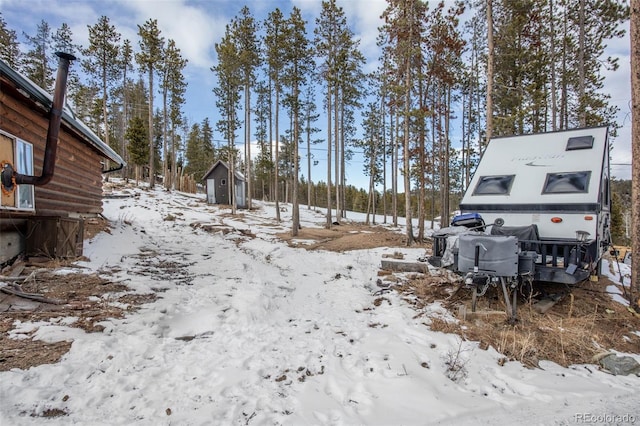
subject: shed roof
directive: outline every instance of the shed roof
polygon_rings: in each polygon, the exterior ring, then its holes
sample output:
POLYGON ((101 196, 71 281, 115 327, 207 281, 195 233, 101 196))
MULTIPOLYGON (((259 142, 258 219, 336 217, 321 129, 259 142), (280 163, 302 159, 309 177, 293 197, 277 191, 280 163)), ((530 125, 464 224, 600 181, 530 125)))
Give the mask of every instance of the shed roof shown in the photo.
MULTIPOLYGON (((109 146, 105 143, 92 131, 83 123, 75 117, 74 113, 65 101, 65 105, 62 112, 62 121, 81 135, 86 144, 94 148, 106 158, 120 165, 126 165, 125 161, 109 146)), ((10 67, 7 63, 0 59, 0 75, 7 79, 32 100, 41 105, 43 109, 49 110, 53 102, 52 96, 28 78, 10 67)))
MULTIPOLYGON (((219 166, 221 165, 227 169, 228 171, 229 169, 228 164, 225 162, 221 160, 217 160, 204 175, 203 174, 202 180, 206 180, 209 175, 219 166)), ((236 178, 241 180, 244 181, 245 179, 244 175, 238 171, 234 169, 234 174, 236 178)))

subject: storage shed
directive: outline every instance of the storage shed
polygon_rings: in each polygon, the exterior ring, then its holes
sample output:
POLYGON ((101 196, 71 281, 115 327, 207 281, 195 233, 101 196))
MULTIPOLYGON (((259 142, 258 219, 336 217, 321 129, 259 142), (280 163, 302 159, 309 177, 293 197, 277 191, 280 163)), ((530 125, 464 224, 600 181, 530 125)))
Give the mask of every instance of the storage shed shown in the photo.
POLYGON ((87 217, 94 217, 102 212, 102 179, 103 173, 121 169, 125 164, 122 158, 81 122, 75 116, 71 109, 64 104, 64 95, 69 64, 73 56, 61 54, 54 95, 49 94, 23 75, 0 60, 0 160, 1 172, 0 217, 0 264, 6 263, 29 247, 54 251, 45 254, 57 257, 82 253, 82 220, 87 217), (70 249, 61 250, 55 251, 61 245, 70 249), (47 241, 52 238, 62 241, 47 241))
MULTIPOLYGON (((233 195, 230 196, 229 168, 226 162, 219 160, 204 174, 203 179, 206 187, 207 203, 214 204, 231 204, 233 195)), ((234 175, 235 187, 235 195, 237 198, 236 206, 240 208, 246 208, 247 204, 246 200, 245 179, 243 175, 239 172, 235 171, 234 175)))

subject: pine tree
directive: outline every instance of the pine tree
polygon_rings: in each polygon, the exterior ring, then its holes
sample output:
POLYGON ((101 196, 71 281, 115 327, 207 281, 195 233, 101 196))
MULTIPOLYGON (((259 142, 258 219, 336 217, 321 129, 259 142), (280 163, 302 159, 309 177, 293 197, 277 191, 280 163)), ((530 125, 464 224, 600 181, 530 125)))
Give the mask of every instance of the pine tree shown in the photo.
MULTIPOLYGON (((632 164, 640 164, 640 0, 631 0, 630 11, 631 67, 632 109, 632 164)), ((632 252, 636 258, 640 252, 640 167, 632 167, 632 180, 631 237, 632 252)), ((636 259, 632 262, 630 287, 632 296, 630 302, 636 311, 640 313, 640 262, 636 259)))
POLYGON ((186 89, 188 84, 185 80, 183 73, 188 61, 181 56, 179 49, 172 50, 170 52, 171 62, 174 64, 171 70, 169 81, 170 112, 169 117, 171 125, 171 151, 170 155, 171 163, 171 176, 172 188, 175 188, 175 184, 177 177, 177 153, 179 149, 179 141, 177 140, 176 129, 180 127, 183 123, 182 106, 186 102, 185 95, 186 89))
MULTIPOLYGON (((259 151, 255 163, 255 173, 254 177, 256 184, 260 183, 260 193, 263 199, 267 199, 266 195, 271 185, 269 184, 272 180, 273 164, 272 160, 271 145, 268 141, 269 107, 269 89, 266 83, 260 81, 256 88, 257 99, 255 107, 255 120, 256 126, 254 135, 257 141, 259 151)), ((255 193, 258 193, 257 186, 255 193)))
MULTIPOLYGON (((78 56, 78 52, 81 52, 81 47, 73 42, 73 36, 72 31, 68 24, 63 23, 59 29, 52 36, 53 48, 55 52, 63 52, 78 56)), ((73 100, 80 89, 80 79, 76 67, 70 67, 67 78, 67 97, 73 100)))
MULTIPOLYGON (((129 71, 133 69, 133 51, 130 40, 125 39, 122 44, 118 60, 118 64, 120 69, 119 73, 121 77, 121 81, 119 90, 120 94, 122 107, 121 116, 121 125, 122 135, 125 131, 125 127, 128 122, 131 115, 129 102, 130 94, 130 82, 129 71)), ((128 158, 128 152, 126 148, 126 140, 123 136, 120 152, 126 162, 128 158)), ((129 177, 127 165, 122 172, 123 176, 127 178, 129 177)))
MULTIPOLYGON (((426 46, 429 52, 428 71, 428 77, 432 83, 434 104, 430 106, 435 121, 435 130, 432 143, 438 154, 437 168, 439 173, 438 180, 440 184, 440 214, 442 227, 448 226, 450 211, 450 197, 451 189, 449 183, 452 179, 450 168, 451 161, 450 122, 452 114, 452 92, 459 89, 461 81, 459 76, 463 74, 463 66, 460 59, 465 43, 458 29, 459 18, 465 10, 463 2, 456 2, 445 11, 443 2, 439 4, 430 14, 426 40, 426 46)), ((425 164, 421 164, 420 174, 421 178, 427 173, 425 164)), ((421 226, 419 238, 423 238, 423 230, 421 226)), ((427 129, 421 128, 420 132, 423 136, 427 129)), ((424 223, 424 216, 421 215, 419 222, 424 223)), ((424 152, 424 144, 421 148, 421 156, 424 152)), ((417 115, 421 119, 420 110, 417 115)))
POLYGON ((48 92, 52 90, 54 81, 51 54, 52 37, 50 25, 43 20, 37 25, 36 36, 31 36, 23 32, 24 37, 25 37, 30 48, 23 56, 23 73, 36 84, 48 92))
POLYGON ((4 60, 11 68, 17 70, 21 60, 20 44, 17 38, 16 31, 9 28, 6 23, 0 11, 0 59, 4 60))
POLYGON ((317 139, 312 139, 314 134, 320 132, 320 129, 312 125, 318 120, 319 116, 316 110, 314 86, 310 83, 306 89, 303 110, 304 117, 303 115, 304 128, 306 135, 307 159, 307 172, 308 176, 307 195, 307 209, 311 210, 311 193, 313 185, 311 163, 312 156, 311 149, 311 144, 316 144, 322 141, 317 139))
POLYGON ((289 89, 289 93, 284 102, 289 108, 291 113, 293 129, 291 142, 292 146, 293 169, 292 208, 292 236, 297 236, 300 225, 298 194, 299 158, 298 150, 300 139, 302 110, 303 104, 301 92, 313 67, 312 54, 306 34, 305 22, 302 18, 300 8, 294 7, 288 21, 287 41, 286 46, 288 47, 283 53, 285 63, 283 83, 289 89))
POLYGON ((149 106, 148 110, 149 132, 149 187, 153 188, 155 184, 155 165, 153 125, 153 89, 154 75, 157 70, 160 61, 164 43, 164 38, 160 36, 161 32, 156 19, 148 19, 143 26, 138 25, 138 29, 140 52, 135 55, 136 60, 142 69, 146 71, 148 75, 148 86, 149 106))
POLYGON ((184 170, 186 174, 192 174, 198 178, 202 177, 203 173, 199 173, 202 171, 202 165, 200 161, 202 157, 202 135, 201 128, 199 123, 194 123, 191 127, 186 140, 185 158, 187 163, 184 170))
POLYGON ((284 65, 281 53, 286 47, 286 25, 284 17, 279 9, 277 8, 270 13, 264 23, 265 31, 266 32, 264 40, 266 60, 268 68, 268 75, 275 94, 275 139, 270 132, 269 139, 269 143, 273 145, 274 139, 276 145, 272 150, 274 154, 273 165, 274 163, 274 182, 273 189, 276 211, 276 220, 280 222, 279 193, 279 142, 280 138, 279 131, 279 118, 280 96, 282 89, 282 74, 284 65))
POLYGON ((240 65, 238 47, 233 41, 231 29, 228 25, 222 40, 214 46, 218 56, 218 64, 211 68, 218 78, 218 84, 213 90, 217 97, 216 105, 219 109, 222 118, 216 124, 217 128, 223 135, 227 142, 227 147, 226 151, 229 168, 228 182, 229 192, 229 199, 232 203, 232 214, 236 214, 237 202, 235 191, 235 177, 236 157, 235 142, 236 132, 240 125, 237 115, 237 111, 240 98, 239 94, 242 83, 242 70, 240 65))
MULTIPOLYGON (((332 148, 334 143, 338 152, 338 133, 337 129, 338 123, 336 113, 337 109, 336 100, 338 95, 339 65, 339 43, 346 29, 346 19, 343 9, 337 5, 335 0, 322 1, 322 11, 316 21, 314 45, 316 56, 320 59, 319 74, 325 85, 327 126, 327 187, 326 228, 330 228, 332 224, 332 211, 331 192, 332 182, 331 175, 332 165, 332 148)), ((337 177, 334 184, 338 185, 337 177)), ((339 162, 337 157, 333 161, 339 162)), ((336 166, 336 173, 340 167, 336 166)))
POLYGON ((108 96, 111 85, 117 78, 120 70, 118 62, 119 46, 121 35, 116 31, 115 26, 111 25, 108 16, 102 16, 94 26, 88 26, 89 38, 89 47, 83 51, 85 58, 82 62, 83 70, 91 77, 91 82, 100 88, 102 93, 102 113, 103 119, 102 128, 100 133, 107 144, 110 144, 109 114, 108 111, 108 96))
POLYGON ((140 170, 142 166, 148 162, 149 151, 148 146, 149 141, 144 121, 139 116, 134 116, 130 121, 126 132, 125 137, 129 143, 127 147, 130 155, 130 160, 136 167, 135 175, 137 184, 140 179, 140 170))
POLYGON ((369 215, 373 212, 373 222, 375 225, 375 184, 381 181, 382 133, 382 122, 381 111, 379 111, 377 103, 372 102, 368 104, 367 109, 364 113, 362 128, 364 133, 364 138, 358 144, 363 150, 365 160, 363 172, 369 177, 369 186, 366 207, 367 214, 365 223, 369 225, 369 215))
POLYGON ((415 96, 413 92, 414 78, 414 68, 422 66, 421 54, 422 30, 422 24, 426 19, 426 5, 418 0, 390 0, 387 8, 382 15, 385 22, 383 29, 387 34, 390 58, 394 62, 398 73, 397 80, 398 88, 400 89, 398 103, 400 115, 403 121, 402 126, 403 167, 405 199, 405 214, 407 245, 411 245, 414 240, 412 224, 411 187, 411 166, 410 162, 411 154, 411 128, 410 123, 412 112, 412 106, 415 96))
POLYGON ((255 71, 261 62, 258 45, 257 35, 257 24, 252 16, 248 7, 244 6, 240 12, 240 16, 234 20, 232 24, 234 41, 237 45, 239 56, 239 65, 241 69, 244 93, 244 117, 245 175, 247 182, 247 189, 248 209, 252 207, 251 201, 253 196, 252 179, 251 154, 251 132, 250 128, 251 118, 251 90, 254 84, 255 78, 255 71))
POLYGON ((160 68, 162 76, 161 86, 163 97, 163 118, 164 124, 162 133, 163 137, 163 167, 164 185, 166 189, 172 188, 175 178, 175 167, 170 172, 169 165, 175 165, 175 152, 176 150, 174 137, 176 125, 179 125, 180 119, 180 107, 185 102, 184 95, 186 88, 186 84, 182 72, 186 66, 187 62, 181 55, 180 49, 177 48, 174 40, 169 39, 160 64, 160 68), (169 139, 171 139, 171 149, 169 153, 169 139), (169 138, 169 125, 171 128, 171 138, 169 138))
POLYGON ((216 153, 214 145, 214 139, 213 130, 210 123, 209 118, 205 117, 202 122, 201 127, 201 131, 200 154, 202 171, 203 175, 213 164, 216 158, 216 153))

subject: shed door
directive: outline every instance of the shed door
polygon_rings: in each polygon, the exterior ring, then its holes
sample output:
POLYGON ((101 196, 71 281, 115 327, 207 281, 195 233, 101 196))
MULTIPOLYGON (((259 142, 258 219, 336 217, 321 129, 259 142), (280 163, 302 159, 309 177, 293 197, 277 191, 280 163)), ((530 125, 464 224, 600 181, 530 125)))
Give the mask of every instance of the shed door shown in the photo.
POLYGON ((215 204, 216 203, 215 190, 215 179, 207 179, 207 203, 215 204))
POLYGON ((229 204, 229 187, 227 184, 227 178, 219 178, 218 181, 216 191, 216 199, 218 204, 222 204, 227 205, 229 204))

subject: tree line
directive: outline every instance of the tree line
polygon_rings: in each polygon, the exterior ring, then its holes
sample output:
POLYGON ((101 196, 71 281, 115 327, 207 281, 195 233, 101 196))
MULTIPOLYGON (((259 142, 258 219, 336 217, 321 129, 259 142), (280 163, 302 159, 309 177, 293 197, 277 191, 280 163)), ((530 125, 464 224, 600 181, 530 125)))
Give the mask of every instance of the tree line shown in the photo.
POLYGON ((623 0, 474 0, 429 4, 419 0, 387 0, 377 40, 380 54, 375 72, 365 73, 366 59, 344 9, 334 0, 323 0, 320 15, 310 24, 297 6, 286 15, 276 7, 260 22, 245 5, 229 23, 215 47, 217 62, 210 67, 217 80, 214 90, 217 122, 188 123, 184 115, 186 81, 183 72, 187 64, 174 40, 165 40, 155 19, 138 26, 138 41, 125 40, 105 15, 89 28, 89 46, 76 46, 66 23, 54 32, 43 20, 34 35, 22 34, 27 48, 22 51, 17 35, 0 17, 0 57, 47 90, 52 84, 51 52, 58 49, 80 54, 84 80, 70 74, 69 95, 80 118, 136 168, 123 173, 141 178, 142 164, 152 187, 157 173, 171 189, 179 169, 200 179, 217 158, 230 164, 230 189, 237 169, 246 176, 248 201, 257 196, 275 202, 278 221, 282 199, 293 204, 292 234, 299 230, 299 203, 326 207, 326 227, 338 223, 355 204, 368 213, 381 212, 397 226, 397 216, 405 216, 407 243, 424 238, 426 219, 439 216, 445 226, 491 137, 609 124, 615 137, 617 110, 603 89, 605 71, 618 69, 617 58, 604 58, 606 43, 625 34, 621 24, 629 19, 630 9, 623 0), (364 154, 363 172, 370 178, 365 194, 347 185, 345 170, 355 150, 364 154), (327 159, 326 175, 312 178, 312 146, 323 144, 327 159), (414 235, 410 220, 418 217, 418 235, 414 235), (257 144, 259 153, 251 154, 252 142, 257 144), (299 153, 300 146, 306 147, 306 159, 299 153))

